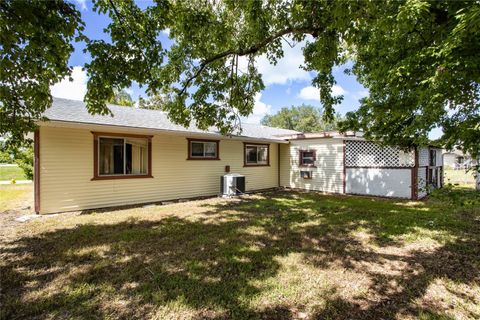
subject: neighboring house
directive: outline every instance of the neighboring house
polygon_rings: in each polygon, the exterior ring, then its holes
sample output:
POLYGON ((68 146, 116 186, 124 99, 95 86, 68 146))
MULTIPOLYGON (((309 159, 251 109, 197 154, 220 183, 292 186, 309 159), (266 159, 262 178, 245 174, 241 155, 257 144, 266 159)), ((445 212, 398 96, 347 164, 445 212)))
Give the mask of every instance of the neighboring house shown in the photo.
POLYGON ((460 150, 455 150, 450 151, 444 150, 442 151, 443 155, 443 160, 444 166, 453 169, 457 170, 462 169, 469 169, 477 165, 477 161, 467 154, 465 154, 460 150))
POLYGON ((335 132, 305 134, 295 131, 250 124, 242 124, 242 133, 224 137, 215 130, 202 131, 194 127, 185 128, 171 123, 164 112, 109 105, 114 117, 88 114, 83 102, 54 98, 52 107, 44 114, 50 121, 38 123, 39 127, 35 134, 35 212, 48 213, 164 201, 176 199, 218 195, 220 188, 220 177, 227 172, 238 173, 245 176, 245 190, 250 191, 280 187, 295 188, 327 192, 357 194, 417 199, 425 196, 427 180, 432 186, 441 186, 442 163, 440 150, 429 148, 407 151, 392 147, 382 147, 377 144, 365 141, 361 136, 353 134, 342 135, 335 132))

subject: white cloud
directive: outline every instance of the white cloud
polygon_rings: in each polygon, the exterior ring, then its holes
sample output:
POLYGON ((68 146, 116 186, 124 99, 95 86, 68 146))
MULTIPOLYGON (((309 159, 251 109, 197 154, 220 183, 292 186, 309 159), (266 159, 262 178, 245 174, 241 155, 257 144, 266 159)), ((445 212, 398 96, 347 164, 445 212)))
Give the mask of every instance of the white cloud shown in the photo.
POLYGON ((166 29, 161 31, 161 33, 166 34, 164 35, 170 36, 170 28, 166 28, 166 29))
POLYGON ((368 96, 369 95, 369 91, 367 90, 362 90, 355 92, 353 95, 354 98, 359 100, 360 99, 361 99, 368 96))
POLYGON ((83 11, 87 10, 86 1, 87 0, 75 0, 76 4, 79 6, 82 11, 83 11))
POLYGON ((340 85, 333 85, 332 88, 332 93, 334 96, 343 95, 347 93, 347 91, 343 89, 340 85))
POLYGON ((312 86, 310 86, 302 88, 298 96, 300 98, 306 100, 313 100, 320 101, 320 96, 319 89, 316 88, 312 86))
MULTIPOLYGON (((276 65, 271 64, 264 54, 256 59, 256 63, 259 73, 261 73, 265 85, 268 86, 274 84, 284 84, 295 81, 309 81, 312 77, 309 72, 300 68, 304 61, 304 58, 302 49, 306 43, 304 42, 297 43, 293 48, 284 40, 282 46, 284 53, 284 57, 278 61, 276 65)), ((239 62, 239 69, 245 72, 247 68, 247 61, 246 57, 240 57, 239 62)))
POLYGON ((81 66, 75 66, 72 71, 72 76, 73 80, 74 81, 70 82, 68 76, 61 81, 50 87, 51 92, 52 96, 56 97, 69 99, 76 100, 83 100, 87 90, 87 81, 88 79, 85 71, 83 71, 81 66))
MULTIPOLYGON (((319 89, 312 86, 308 86, 303 88, 302 88, 299 94, 298 95, 299 98, 306 100, 311 100, 320 101, 320 94, 319 89)), ((332 94, 335 96, 339 95, 343 95, 347 93, 348 92, 341 87, 341 86, 337 85, 333 85, 332 88, 332 94)))
POLYGON ((271 113, 272 106, 264 103, 265 102, 260 101, 262 96, 262 94, 261 93, 257 93, 255 97, 255 103, 252 114, 245 118, 242 118, 242 121, 249 123, 259 124, 263 117, 266 115, 271 113))

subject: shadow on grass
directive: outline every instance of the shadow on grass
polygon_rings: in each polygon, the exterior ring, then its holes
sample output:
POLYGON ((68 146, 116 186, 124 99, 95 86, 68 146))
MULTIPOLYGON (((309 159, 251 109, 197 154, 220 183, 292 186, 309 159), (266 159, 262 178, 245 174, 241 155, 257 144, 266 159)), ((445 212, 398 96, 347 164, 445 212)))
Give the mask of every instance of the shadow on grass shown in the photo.
POLYGON ((435 310, 423 309, 413 304, 414 300, 423 296, 431 282, 440 277, 468 285, 479 283, 480 231, 478 216, 442 211, 441 206, 410 202, 289 192, 285 193, 267 193, 259 199, 244 199, 238 202, 205 206, 205 212, 191 219, 171 216, 155 221, 129 220, 116 224, 89 224, 18 239, 1 247, 1 299, 2 311, 0 318, 57 317, 106 318, 142 318, 160 312, 163 306, 170 310, 185 308, 191 310, 191 317, 215 319, 231 318, 288 319, 302 317, 293 311, 306 306, 294 306, 288 301, 281 305, 253 306, 251 301, 263 291, 256 283, 276 276, 282 267, 278 258, 301 252, 303 262, 320 269, 338 266, 364 274, 370 279, 369 296, 351 301, 330 292, 319 298, 325 300, 324 306, 308 316, 317 319, 366 319, 393 318, 398 315, 425 316, 425 320, 439 318, 435 310), (360 228, 372 237, 380 249, 388 245, 402 246, 400 236, 414 233, 421 227, 450 237, 441 247, 404 253, 372 250, 352 234, 360 228), (368 264, 380 266, 402 265, 400 269, 387 272, 364 266, 368 264))

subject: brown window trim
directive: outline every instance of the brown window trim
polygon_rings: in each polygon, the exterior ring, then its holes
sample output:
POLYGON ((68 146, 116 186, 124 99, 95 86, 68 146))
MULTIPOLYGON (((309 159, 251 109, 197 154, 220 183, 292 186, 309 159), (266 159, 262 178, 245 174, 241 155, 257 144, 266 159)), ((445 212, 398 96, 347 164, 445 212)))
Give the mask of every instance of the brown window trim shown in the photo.
POLYGON ((270 144, 260 143, 255 143, 243 142, 244 146, 243 150, 244 162, 244 166, 242 167, 266 167, 270 166, 270 144), (246 160, 246 148, 248 145, 257 146, 266 146, 267 148, 267 163, 265 164, 248 164, 246 160))
POLYGON ((221 160, 219 157, 219 148, 220 140, 205 139, 195 138, 187 138, 188 143, 188 147, 187 160, 221 160), (216 157, 195 157, 191 156, 191 143, 194 142, 215 142, 216 144, 216 157))
POLYGON ((98 132, 94 132, 90 132, 93 134, 94 140, 93 146, 94 148, 93 155, 94 153, 94 168, 93 177, 90 181, 99 180, 105 180, 128 179, 149 178, 153 178, 152 173, 152 144, 151 140, 153 136, 151 135, 126 134, 120 133, 98 132), (98 141, 99 137, 105 137, 144 138, 148 139, 148 149, 147 151, 148 155, 147 174, 143 175, 129 175, 105 176, 99 175, 98 170, 98 141))
POLYGON ((316 159, 316 150, 314 149, 301 149, 303 150, 299 150, 299 167, 307 167, 316 168, 316 165, 314 164, 303 164, 303 153, 306 152, 313 152, 313 160, 315 163, 316 159))

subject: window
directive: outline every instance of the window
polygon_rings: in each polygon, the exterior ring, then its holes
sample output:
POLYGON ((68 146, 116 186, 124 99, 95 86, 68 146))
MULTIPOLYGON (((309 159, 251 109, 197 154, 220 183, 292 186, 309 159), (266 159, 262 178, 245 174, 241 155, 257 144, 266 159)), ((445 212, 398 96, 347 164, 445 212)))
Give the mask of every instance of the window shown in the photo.
POLYGON ((432 166, 436 166, 436 150, 432 150, 431 148, 430 152, 429 165, 432 166))
POLYGON ((255 144, 250 144, 244 143, 244 166, 269 166, 269 145, 255 144))
POLYGON ((300 171, 301 177, 301 178, 306 179, 312 179, 312 172, 310 171, 300 171))
POLYGON ((188 139, 188 160, 219 160, 219 140, 200 140, 188 139))
POLYGON ((138 178, 151 177, 151 136, 127 135, 123 135, 107 133, 94 133, 94 176, 93 180, 124 178, 138 178))
POLYGON ((300 150, 300 166, 312 166, 312 168, 315 164, 316 157, 316 153, 315 150, 300 150))

